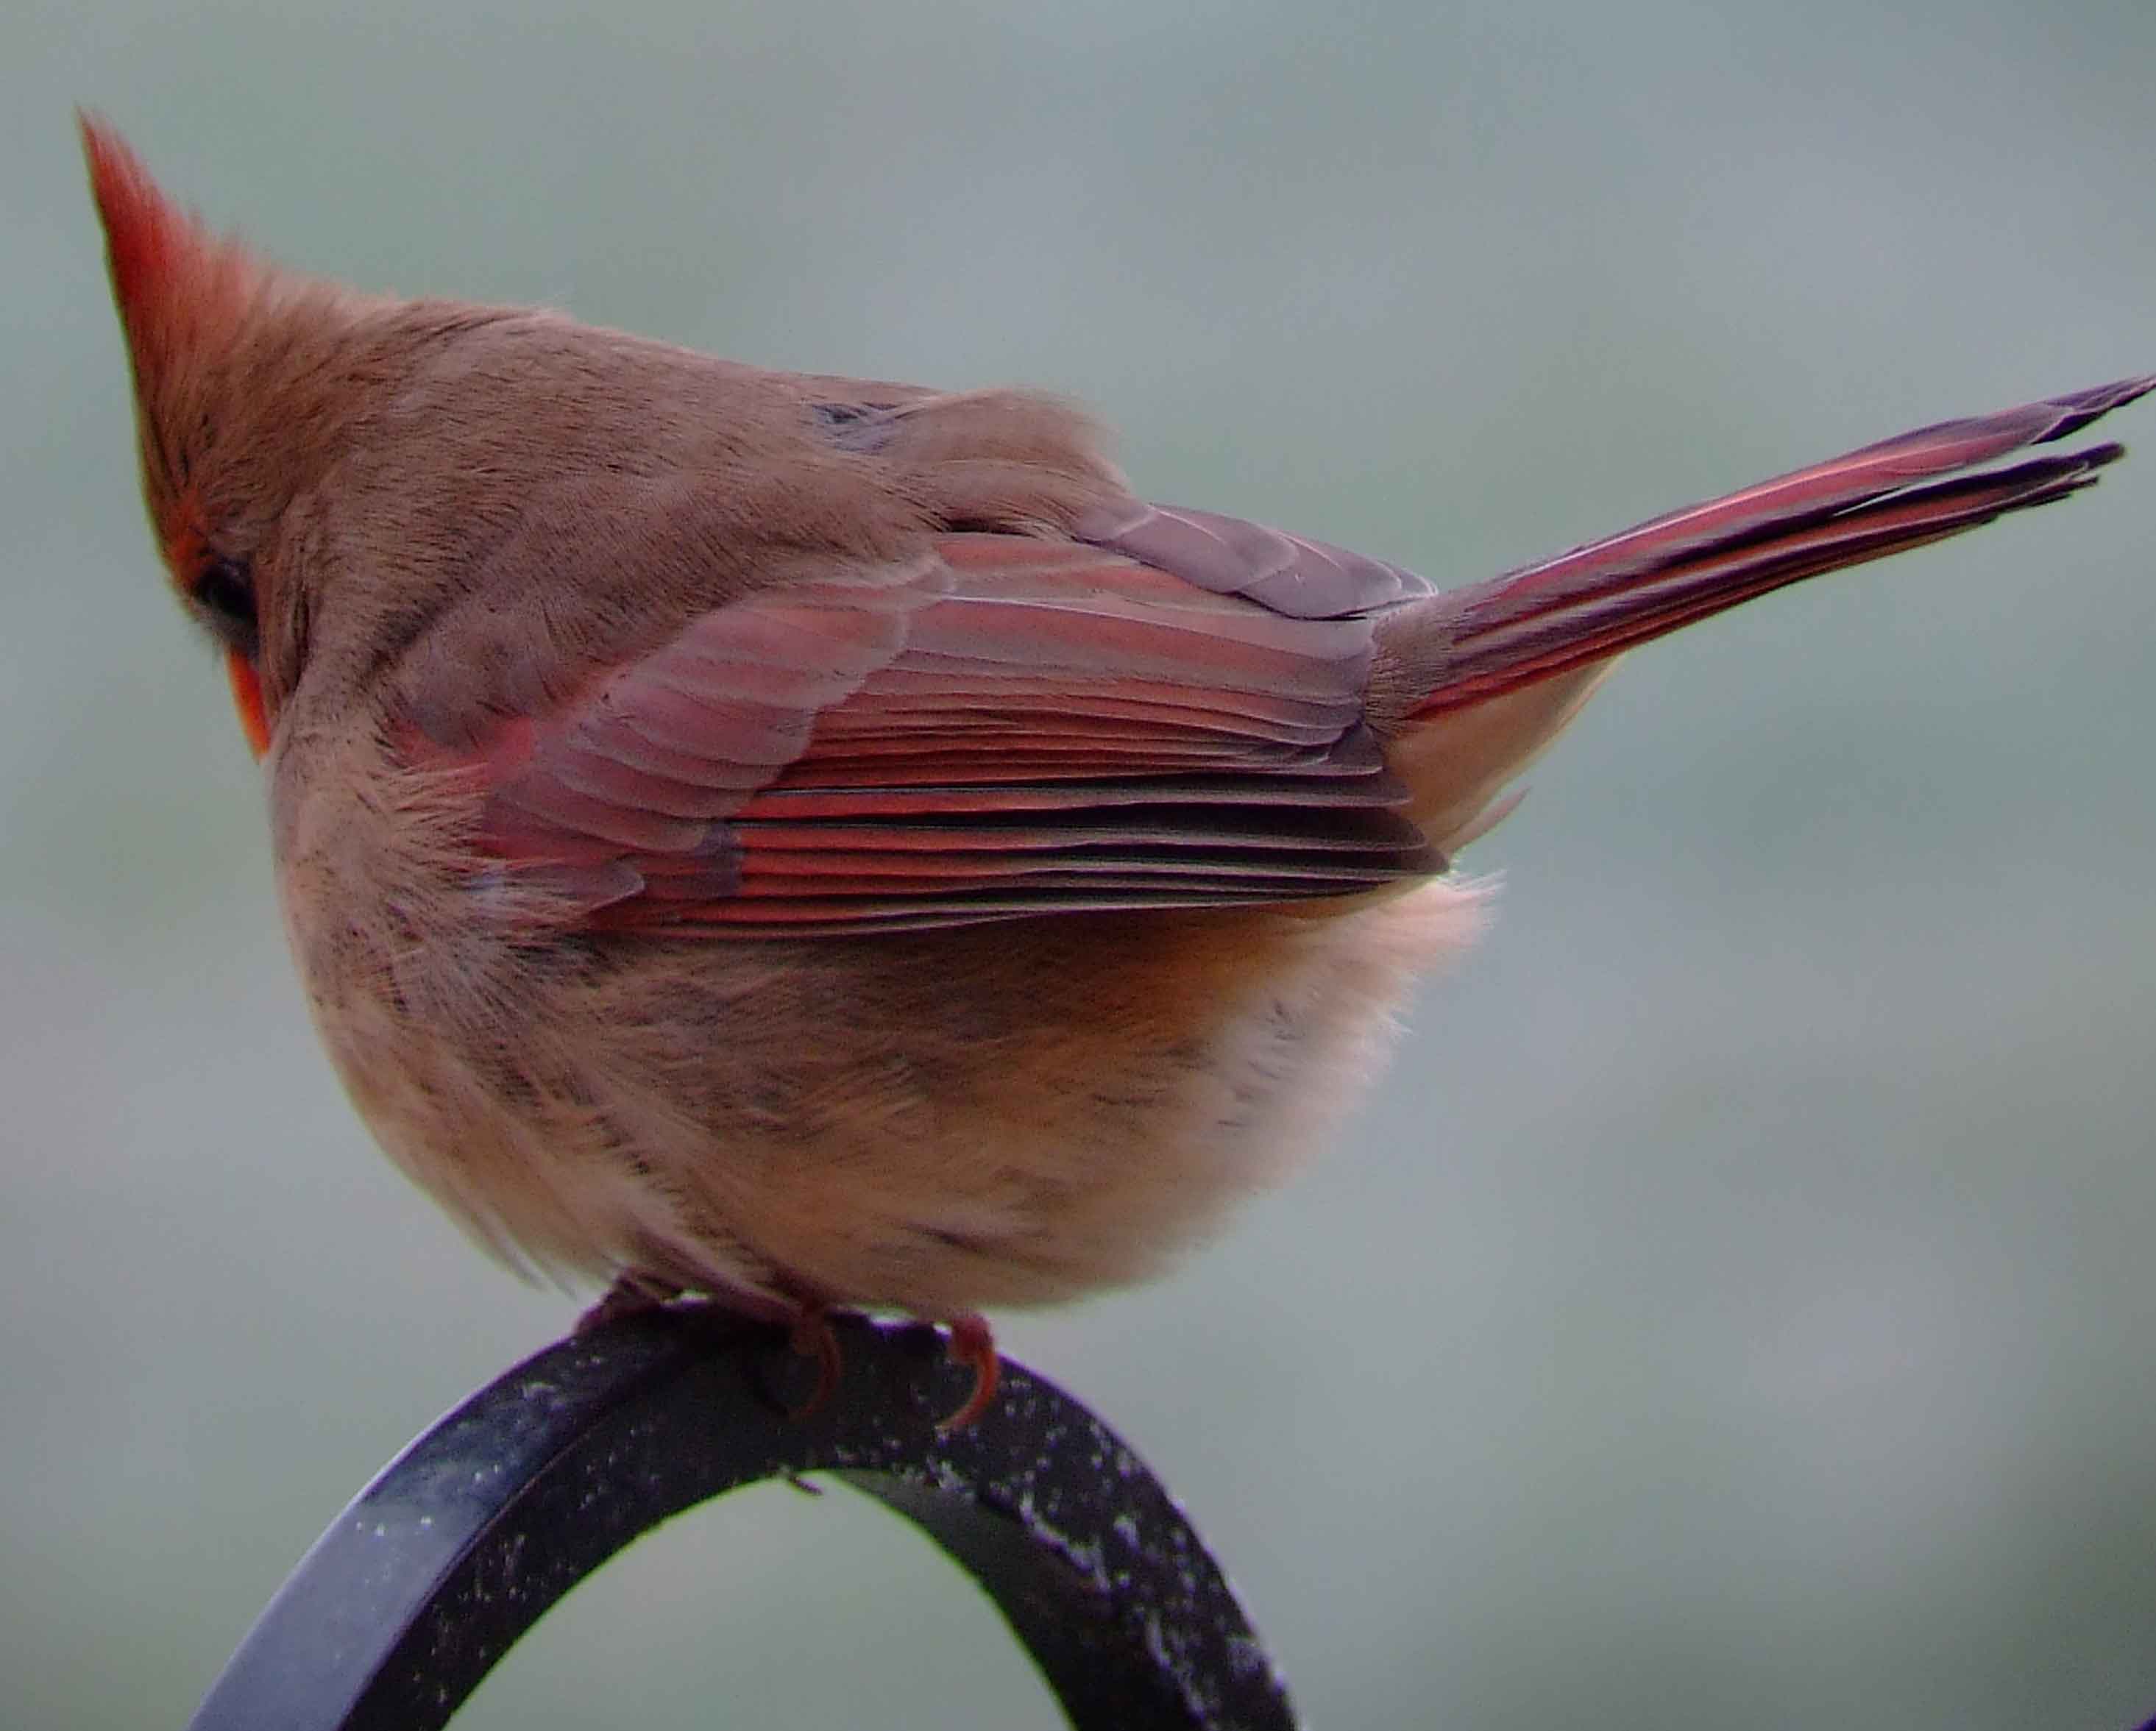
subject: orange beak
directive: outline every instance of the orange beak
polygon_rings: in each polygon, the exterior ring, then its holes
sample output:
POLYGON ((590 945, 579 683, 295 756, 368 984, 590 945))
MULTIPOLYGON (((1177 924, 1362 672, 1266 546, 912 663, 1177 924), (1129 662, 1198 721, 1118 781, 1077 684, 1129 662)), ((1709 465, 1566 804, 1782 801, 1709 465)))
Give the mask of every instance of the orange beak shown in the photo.
POLYGON ((254 756, 259 761, 268 749, 270 734, 259 679, 254 667, 237 650, 227 650, 226 667, 229 685, 242 729, 254 756))

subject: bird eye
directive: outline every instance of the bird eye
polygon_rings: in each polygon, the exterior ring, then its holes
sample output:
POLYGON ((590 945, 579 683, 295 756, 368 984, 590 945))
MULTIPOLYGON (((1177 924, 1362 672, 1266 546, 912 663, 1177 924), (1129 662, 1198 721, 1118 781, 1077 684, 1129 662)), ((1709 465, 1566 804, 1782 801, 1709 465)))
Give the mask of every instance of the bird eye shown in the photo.
POLYGON ((255 592, 251 570, 244 561, 219 556, 213 558, 204 566, 192 590, 192 599, 208 615, 210 626, 229 646, 252 658, 257 648, 258 632, 255 592))

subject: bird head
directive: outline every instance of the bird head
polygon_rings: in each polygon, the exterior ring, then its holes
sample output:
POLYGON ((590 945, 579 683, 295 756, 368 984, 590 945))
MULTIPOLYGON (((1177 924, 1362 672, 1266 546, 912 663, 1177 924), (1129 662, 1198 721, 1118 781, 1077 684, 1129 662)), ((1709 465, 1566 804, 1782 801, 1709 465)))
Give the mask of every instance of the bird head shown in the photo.
POLYGON ((305 653, 309 604, 294 512, 333 465, 367 394, 351 387, 369 373, 371 300, 352 291, 280 269, 206 226, 163 194, 132 150, 110 126, 86 114, 80 119, 93 196, 106 238, 112 288, 131 364, 143 487, 154 537, 181 604, 221 651, 244 733, 258 756, 267 750, 280 703, 295 688, 305 653))

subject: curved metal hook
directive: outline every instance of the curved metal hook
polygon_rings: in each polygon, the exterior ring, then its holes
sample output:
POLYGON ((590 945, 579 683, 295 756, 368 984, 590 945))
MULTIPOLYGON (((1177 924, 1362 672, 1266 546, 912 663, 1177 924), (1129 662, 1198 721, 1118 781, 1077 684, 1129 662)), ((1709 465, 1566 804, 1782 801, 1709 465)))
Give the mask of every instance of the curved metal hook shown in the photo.
POLYGON ((1278 1731, 1296 1723, 1283 1685, 1219 1570, 1172 1499, 1136 1456, 1081 1403, 1008 1360, 998 1399, 976 1426, 952 1434, 934 1427, 969 1375, 944 1365, 941 1337, 931 1328, 836 1319, 845 1360, 840 1394, 807 1421, 789 1420, 773 1388, 804 1374, 781 1333, 693 1304, 618 1321, 545 1349, 470 1398, 400 1453, 324 1533, 275 1596, 202 1703, 192 1731, 429 1731, 445 1724, 492 1666, 559 1597, 636 1537, 687 1508, 746 1483, 811 1472, 829 1473, 916 1523, 978 1580, 1034 1658, 1076 1728, 1278 1731))

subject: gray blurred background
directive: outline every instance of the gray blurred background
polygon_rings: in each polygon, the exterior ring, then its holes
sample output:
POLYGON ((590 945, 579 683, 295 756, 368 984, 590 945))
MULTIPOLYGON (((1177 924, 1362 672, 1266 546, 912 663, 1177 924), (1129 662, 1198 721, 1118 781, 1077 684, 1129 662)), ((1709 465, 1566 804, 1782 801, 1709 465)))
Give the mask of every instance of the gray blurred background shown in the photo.
MULTIPOLYGON (((0 23, 4 310, 0 597, 0 1723, 37 1731, 179 1723, 281 1575, 368 1472, 435 1414, 575 1314, 487 1265, 375 1153, 317 1052, 280 944, 257 785, 215 671, 163 597, 136 500, 124 372, 68 108, 108 111, 177 193, 286 260, 380 287, 528 300, 761 361, 962 385, 1029 380, 1084 397, 1122 429, 1127 464, 1154 495, 1261 516, 1460 581, 1907 426, 2156 366, 2156 8, 2118 4, 1502 5, 624 3, 604 23, 572 6, 16 4, 0 23)), ((2156 412, 2119 422, 2146 448, 2089 498, 1770 601, 1637 657, 1471 864, 1505 877, 1497 929, 1417 1006, 1394 1074, 1339 1148, 1152 1288, 999 1325, 1007 1347, 1101 1406, 1181 1493, 1229 1567, 1313 1723, 1345 1727, 2122 1727, 2156 1708, 2156 921, 2148 888, 2156 849, 2156 412)), ((979 1599, 923 1542, 863 1503, 772 1491, 679 1522, 582 1590, 489 1681, 461 1726, 1049 1727, 1057 1715, 979 1599)))

